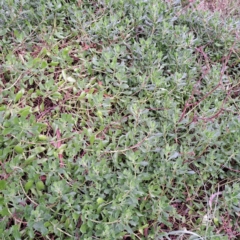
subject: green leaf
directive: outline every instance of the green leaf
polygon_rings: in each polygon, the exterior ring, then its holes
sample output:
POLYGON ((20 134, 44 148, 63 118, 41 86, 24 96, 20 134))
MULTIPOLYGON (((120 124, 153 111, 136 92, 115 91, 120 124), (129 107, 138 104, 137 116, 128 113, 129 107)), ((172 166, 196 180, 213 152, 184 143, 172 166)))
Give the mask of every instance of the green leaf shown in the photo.
POLYGON ((103 198, 98 198, 97 201, 98 206, 99 205, 103 203, 104 202, 105 202, 103 198))
POLYGON ((14 225, 13 227, 12 225, 12 234, 14 238, 14 240, 21 240, 21 235, 19 230, 19 226, 18 225, 14 225))
POLYGON ((38 222, 37 222, 33 224, 33 228, 38 231, 45 236, 48 232, 48 229, 44 226, 44 222, 40 221, 38 222))
POLYGON ((23 165, 26 166, 30 164, 36 159, 36 155, 32 155, 30 156, 24 161, 23 165))
POLYGON ((6 186, 7 185, 5 180, 0 180, 0 190, 5 190, 6 186))
POLYGON ((67 81, 67 79, 66 70, 62 70, 62 75, 64 80, 67 81))
POLYGON ((37 190, 41 191, 45 189, 45 185, 44 184, 42 181, 38 181, 36 184, 36 186, 37 190))
POLYGON ((22 89, 16 94, 15 98, 15 102, 18 102, 22 97, 25 91, 26 90, 22 89))
POLYGON ((52 66, 58 66, 59 64, 59 62, 55 62, 53 61, 49 64, 52 66))
POLYGON ((95 135, 93 134, 91 135, 90 136, 89 141, 90 139, 90 143, 92 146, 95 140, 95 135))
POLYGON ((5 105, 1 105, 0 107, 0 111, 5 111, 7 109, 5 105))
POLYGON ((26 106, 26 107, 19 110, 19 115, 20 113, 21 117, 27 117, 32 111, 31 112, 31 107, 30 106, 26 106))
POLYGON ((35 147, 34 149, 36 154, 38 154, 46 150, 46 148, 44 147, 38 146, 40 147, 35 147))
POLYGON ((4 217, 11 216, 11 212, 10 214, 7 207, 3 207, 0 211, 1 216, 4 217))
POLYGON ((24 187, 26 191, 27 193, 29 189, 30 190, 32 188, 34 181, 33 180, 29 180, 25 185, 24 187))
POLYGON ((39 136, 38 134, 38 139, 41 141, 45 141, 49 138, 45 135, 40 134, 39 136))
POLYGON ((24 150, 20 145, 18 145, 14 147, 15 152, 19 154, 21 154, 25 151, 24 150))
POLYGON ((44 60, 42 61, 41 62, 40 68, 41 67, 43 69, 47 67, 48 65, 46 61, 44 60))
POLYGON ((87 223, 83 223, 80 228, 80 230, 84 235, 87 231, 88 227, 87 223))

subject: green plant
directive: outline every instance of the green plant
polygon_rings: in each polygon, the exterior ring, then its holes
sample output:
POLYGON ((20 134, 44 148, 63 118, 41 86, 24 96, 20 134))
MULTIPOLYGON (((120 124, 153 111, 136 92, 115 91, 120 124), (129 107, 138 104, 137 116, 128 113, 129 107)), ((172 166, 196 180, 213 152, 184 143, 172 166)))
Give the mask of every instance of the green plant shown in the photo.
POLYGON ((4 239, 170 239, 187 237, 205 239, 232 239, 239 236, 238 216, 239 208, 239 110, 239 26, 236 18, 224 19, 210 13, 183 9, 179 1, 172 5, 163 1, 126 0, 116 1, 40 1, 36 2, 12 0, 0 1, 0 64, 0 160, 1 164, 0 197, 0 232, 4 239))

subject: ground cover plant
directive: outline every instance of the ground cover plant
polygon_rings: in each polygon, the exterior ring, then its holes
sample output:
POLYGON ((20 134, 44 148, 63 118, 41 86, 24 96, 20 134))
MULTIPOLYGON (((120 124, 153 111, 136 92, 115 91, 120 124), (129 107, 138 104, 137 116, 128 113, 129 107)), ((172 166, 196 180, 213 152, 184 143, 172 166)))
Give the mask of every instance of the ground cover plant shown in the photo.
POLYGON ((237 11, 229 11, 227 17, 198 7, 198 3, 189 5, 187 1, 123 0, 84 1, 58 0, 51 1, 15 0, 0 0, 0 214, 0 239, 110 239, 240 239, 240 187, 239 183, 240 163, 240 113, 239 108, 240 80, 240 19, 237 11))

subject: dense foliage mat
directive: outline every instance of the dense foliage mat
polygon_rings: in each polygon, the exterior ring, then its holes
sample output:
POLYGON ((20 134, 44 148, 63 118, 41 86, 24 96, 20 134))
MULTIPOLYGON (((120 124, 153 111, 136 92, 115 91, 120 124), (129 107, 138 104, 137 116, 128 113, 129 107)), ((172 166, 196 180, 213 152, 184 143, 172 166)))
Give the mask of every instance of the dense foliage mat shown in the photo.
POLYGON ((226 20, 215 14, 183 8, 178 0, 174 5, 167 1, 144 0, 66 1, 0 0, 0 177, 0 239, 76 239, 176 239, 233 239, 239 237, 240 195, 239 175, 240 171, 240 97, 240 57, 239 19, 235 16, 226 20))

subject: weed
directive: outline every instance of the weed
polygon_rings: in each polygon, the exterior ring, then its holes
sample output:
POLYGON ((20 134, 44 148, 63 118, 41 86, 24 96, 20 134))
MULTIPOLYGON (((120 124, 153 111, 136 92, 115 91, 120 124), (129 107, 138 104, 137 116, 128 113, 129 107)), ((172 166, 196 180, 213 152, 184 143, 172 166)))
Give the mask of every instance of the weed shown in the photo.
POLYGON ((239 145, 240 141, 239 114, 239 58, 240 50, 238 12, 230 10, 227 18, 218 13, 197 9, 194 4, 186 8, 184 1, 123 0, 87 1, 36 1, 0 0, 0 165, 0 204, 0 233, 3 239, 201 239, 233 239, 239 237, 239 186, 240 158, 239 145))

